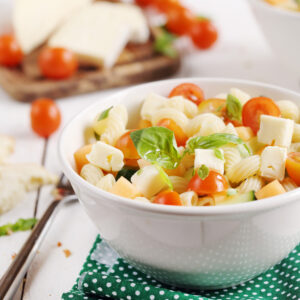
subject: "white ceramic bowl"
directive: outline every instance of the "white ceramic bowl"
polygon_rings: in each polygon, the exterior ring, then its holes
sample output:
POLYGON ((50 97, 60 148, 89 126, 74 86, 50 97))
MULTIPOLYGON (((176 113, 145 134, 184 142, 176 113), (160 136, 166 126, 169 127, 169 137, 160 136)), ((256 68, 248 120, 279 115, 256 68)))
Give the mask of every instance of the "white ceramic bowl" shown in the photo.
POLYGON ((97 113, 117 103, 122 103, 127 107, 130 115, 129 128, 133 128, 143 99, 151 92, 167 95, 173 86, 183 82, 194 82, 204 89, 206 96, 211 97, 219 93, 228 91, 232 87, 240 88, 253 96, 266 95, 275 99, 290 99, 300 104, 300 95, 284 89, 264 84, 235 80, 189 78, 156 82, 133 87, 100 101, 89 107, 74 118, 64 129, 59 142, 59 156, 63 170, 71 182, 74 189, 87 213, 98 228, 101 235, 121 256, 138 269, 166 283, 184 287, 210 289, 232 286, 250 279, 266 270, 280 261, 300 242, 300 189, 275 197, 263 200, 229 206, 207 207, 176 207, 141 203, 113 195, 97 188, 82 179, 74 170, 73 152, 84 144, 83 130, 93 119, 97 113))
POLYGON ((269 4, 262 0, 250 0, 250 3, 259 24, 268 42, 272 49, 277 54, 278 58, 286 64, 300 73, 300 37, 299 33, 300 27, 300 12, 289 11, 269 4))

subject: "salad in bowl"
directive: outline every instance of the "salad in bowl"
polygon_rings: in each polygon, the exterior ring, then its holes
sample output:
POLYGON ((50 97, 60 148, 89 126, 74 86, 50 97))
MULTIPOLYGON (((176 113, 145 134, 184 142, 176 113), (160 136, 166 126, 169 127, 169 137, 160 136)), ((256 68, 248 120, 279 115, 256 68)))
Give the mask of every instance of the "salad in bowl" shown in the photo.
POLYGON ((121 104, 113 105, 107 109, 99 111, 86 129, 86 139, 88 143, 74 153, 77 170, 81 177, 98 188, 119 196, 147 203, 183 206, 213 206, 234 204, 258 200, 278 195, 297 188, 300 184, 300 151, 300 111, 297 105, 290 100, 272 99, 268 96, 250 95, 244 91, 233 87, 211 98, 206 98, 201 86, 191 83, 182 83, 171 88, 168 97, 155 93, 150 93, 144 98, 140 109, 138 122, 132 127, 128 126, 129 115, 125 106, 121 104))

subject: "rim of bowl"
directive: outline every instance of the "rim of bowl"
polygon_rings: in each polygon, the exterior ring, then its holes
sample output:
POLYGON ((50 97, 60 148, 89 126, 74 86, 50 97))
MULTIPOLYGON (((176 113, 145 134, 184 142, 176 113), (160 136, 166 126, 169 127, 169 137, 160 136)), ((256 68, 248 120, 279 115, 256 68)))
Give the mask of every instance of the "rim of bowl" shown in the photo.
POLYGON ((259 5, 264 9, 271 10, 275 13, 276 13, 289 16, 289 17, 300 18, 300 10, 299 12, 282 8, 279 7, 266 2, 265 0, 251 0, 251 2, 256 2, 258 6, 259 5))
POLYGON ((283 194, 260 200, 237 204, 227 205, 201 207, 174 206, 154 204, 150 203, 143 203, 109 193, 94 186, 82 178, 72 167, 65 157, 63 146, 67 129, 73 125, 83 115, 94 107, 98 106, 100 102, 109 102, 110 99, 121 98, 127 93, 137 88, 149 85, 164 84, 173 84, 191 81, 196 81, 221 83, 244 84, 252 86, 258 86, 268 88, 286 93, 292 94, 300 99, 300 94, 288 89, 269 84, 248 80, 235 79, 233 78, 188 77, 186 78, 179 78, 155 81, 134 86, 112 94, 105 99, 100 100, 90 105, 71 119, 64 127, 59 137, 58 148, 58 154, 62 167, 64 173, 79 185, 83 186, 88 192, 99 196, 108 198, 117 205, 147 212, 166 214, 170 215, 193 216, 211 216, 243 214, 258 212, 274 209, 278 207, 284 206, 299 199, 300 193, 300 188, 294 190, 283 194))

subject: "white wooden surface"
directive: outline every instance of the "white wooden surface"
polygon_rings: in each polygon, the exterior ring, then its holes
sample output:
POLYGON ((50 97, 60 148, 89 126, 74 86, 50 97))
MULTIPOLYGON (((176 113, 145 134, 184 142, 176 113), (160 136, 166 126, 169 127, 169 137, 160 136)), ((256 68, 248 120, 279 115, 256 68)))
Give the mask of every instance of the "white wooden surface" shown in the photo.
MULTIPOLYGON (((294 73, 280 64, 267 45, 245 0, 188 0, 184 2, 200 14, 212 17, 215 21, 220 33, 218 44, 210 51, 189 51, 184 60, 181 72, 176 76, 185 77, 197 76, 214 77, 227 77, 249 79, 271 83, 289 88, 300 92, 300 74, 294 73)), ((17 293, 14 300, 21 300, 60 299, 61 294, 71 288, 81 267, 96 236, 97 232, 95 228, 79 205, 75 204, 60 211, 49 233, 28 273, 26 284, 17 293), (68 259, 64 256, 63 249, 68 249, 73 253, 68 259), (63 247, 56 247, 59 240, 63 247)), ((0 88, 0 132, 11 135, 17 140, 16 151, 11 159, 13 161, 41 162, 44 141, 31 132, 29 114, 30 105, 13 101, 0 88)), ((104 98, 115 90, 70 98, 58 101, 63 117, 63 125, 74 115, 90 104, 104 98)), ((11 255, 18 251, 30 232, 23 232, 0 238, 0 277, 12 261, 11 255)), ((14 221, 21 217, 25 218, 33 216, 34 209, 36 202, 36 193, 32 193, 13 210, 0 217, 0 225, 10 221, 14 221)), ((61 172, 56 152, 58 135, 57 132, 50 140, 47 148, 46 167, 57 174, 61 172)), ((39 200, 37 213, 40 217, 51 200, 49 188, 43 188, 39 200)))

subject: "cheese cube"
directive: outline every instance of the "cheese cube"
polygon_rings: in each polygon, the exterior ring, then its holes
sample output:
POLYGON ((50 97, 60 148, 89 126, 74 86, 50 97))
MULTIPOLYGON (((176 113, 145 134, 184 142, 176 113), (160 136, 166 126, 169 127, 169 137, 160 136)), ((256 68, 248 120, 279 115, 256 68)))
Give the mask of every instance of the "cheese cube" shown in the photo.
POLYGON ((251 96, 243 91, 237 88, 231 88, 229 92, 229 94, 230 94, 238 99, 243 106, 247 101, 251 99, 251 96))
POLYGON ((101 168, 107 171, 119 171, 124 165, 124 161, 123 163, 124 156, 122 152, 118 149, 112 146, 100 141, 99 141, 93 145, 90 153, 86 155, 87 160, 92 164, 101 168))
MULTIPOLYGON (((215 171, 221 174, 224 174, 224 160, 219 158, 215 155, 215 151, 211 149, 196 149, 195 151, 195 155, 194 168, 197 169, 201 167, 201 165, 205 165, 206 166, 210 169, 215 171)), ((222 154, 224 155, 223 150, 219 149, 222 154)))
POLYGON ((285 173, 285 163, 287 156, 287 149, 285 148, 280 147, 276 146, 267 146, 263 151, 261 155, 261 163, 260 172, 261 176, 267 179, 278 179, 279 181, 283 180, 285 173))
POLYGON ((294 121, 292 120, 266 115, 261 115, 260 120, 260 128, 257 134, 258 141, 265 144, 273 145, 285 147, 289 147, 291 143, 294 129, 294 121))
POLYGON ((148 198, 150 198, 159 192, 163 189, 168 187, 167 183, 164 180, 158 170, 154 165, 150 165, 152 166, 147 166, 141 169, 137 172, 131 177, 131 180, 133 184, 139 190, 142 195, 148 198))

